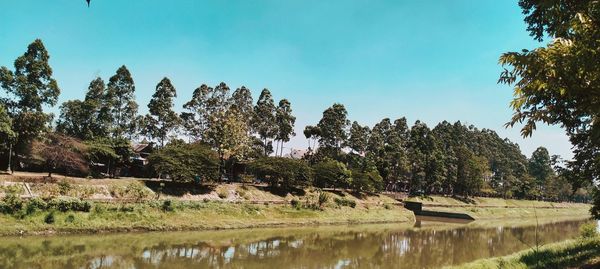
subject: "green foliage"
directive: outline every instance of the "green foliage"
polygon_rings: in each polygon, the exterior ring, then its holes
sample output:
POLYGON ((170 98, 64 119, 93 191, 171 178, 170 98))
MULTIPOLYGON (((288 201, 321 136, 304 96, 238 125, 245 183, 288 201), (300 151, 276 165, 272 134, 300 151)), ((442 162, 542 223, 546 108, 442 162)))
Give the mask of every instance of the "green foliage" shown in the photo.
POLYGON ((54 224, 55 222, 55 215, 54 211, 50 211, 44 218, 44 222, 47 224, 54 224))
POLYGON ((277 134, 276 108, 271 94, 268 89, 263 89, 260 95, 254 110, 253 128, 263 141, 264 153, 265 157, 269 155, 268 139, 274 138, 277 134))
POLYGON ((250 163, 249 168, 257 178, 266 180, 271 186, 278 186, 287 189, 294 187, 305 187, 310 185, 312 181, 312 170, 304 160, 297 160, 288 158, 274 157, 263 157, 250 163))
POLYGON ((318 203, 319 207, 323 207, 323 205, 327 203, 330 199, 331 198, 329 194, 325 192, 319 192, 318 199, 318 203))
MULTIPOLYGON (((600 80, 594 79, 600 76, 598 65, 600 61, 600 26, 597 22, 600 17, 600 2, 591 0, 573 1, 561 1, 557 0, 545 1, 522 0, 518 3, 522 9, 530 34, 539 41, 548 38, 553 40, 544 46, 531 50, 504 53, 498 60, 505 68, 498 81, 514 87, 514 98, 510 105, 515 112, 507 126, 524 123, 521 130, 522 136, 531 136, 539 122, 558 125, 564 128, 574 148, 574 161, 567 163, 567 167, 574 175, 569 178, 575 188, 593 184, 593 180, 600 178, 600 123, 600 112, 598 108, 600 104, 600 80)), ((595 203, 596 208, 600 207, 600 203, 595 203)))
POLYGON ((111 121, 111 133, 113 138, 132 137, 136 134, 139 119, 137 115, 138 107, 134 97, 135 87, 134 82, 129 71, 125 66, 121 66, 109 80, 107 87, 106 98, 109 110, 107 113, 108 117, 111 121))
POLYGON ((8 114, 4 105, 0 101, 0 152, 6 152, 9 148, 16 138, 16 134, 13 130, 12 120, 8 114))
POLYGON ((340 198, 336 197, 335 199, 334 197, 334 202, 339 206, 346 206, 354 208, 356 207, 356 201, 351 199, 344 198, 340 198))
POLYGON ((72 188, 70 183, 66 181, 62 180, 64 181, 59 181, 57 185, 58 185, 60 195, 68 195, 72 188))
POLYGON ((292 199, 290 202, 291 206, 297 209, 300 209, 301 208, 301 204, 299 200, 295 199, 292 199))
POLYGON ((189 144, 175 141, 154 152, 148 157, 149 165, 156 171, 157 175, 167 175, 175 181, 188 182, 192 182, 195 176, 200 176, 203 181, 212 181, 219 178, 219 159, 215 152, 210 149, 207 145, 200 143, 195 143, 189 144))
POLYGON ((51 120, 51 115, 43 112, 43 106, 54 106, 57 102, 60 90, 56 81, 52 76, 53 72, 48 62, 50 57, 41 39, 37 39, 29 45, 26 52, 14 61, 14 72, 5 67, 0 67, 0 85, 8 94, 8 99, 2 99, 0 102, 7 110, 11 112, 12 124, 12 129, 16 135, 15 149, 17 153, 25 154, 29 148, 29 144, 47 129, 47 123, 51 120))
POLYGON ((598 232, 598 227, 596 223, 594 222, 589 222, 591 223, 587 223, 580 226, 580 237, 583 239, 592 239, 598 237, 599 233, 598 232))
POLYGON ((75 198, 61 198, 57 199, 53 199, 47 202, 47 209, 52 209, 57 210, 61 212, 74 211, 86 212, 90 212, 93 206, 91 202, 87 201, 83 201, 79 199, 75 198))
POLYGON ((24 203, 22 199, 21 200, 20 195, 13 193, 6 193, 0 204, 0 213, 9 214, 14 214, 20 211, 23 207, 24 203))
POLYGON ((334 150, 339 151, 347 138, 346 130, 349 124, 349 120, 347 118, 347 112, 344 106, 336 103, 324 111, 321 119, 316 127, 320 130, 319 135, 319 142, 322 147, 334 150))
POLYGON ((364 172, 357 170, 353 170, 351 174, 352 176, 350 183, 351 188, 356 191, 363 192, 373 192, 382 190, 383 186, 383 180, 378 171, 374 170, 364 172))
POLYGON ((170 200, 164 200, 162 204, 162 210, 167 212, 171 212, 175 211, 175 208, 173 206, 173 202, 170 200))
POLYGON ((68 223, 73 223, 75 220, 75 216, 71 214, 70 214, 65 218, 65 222, 68 223))
POLYGON ((133 182, 123 186, 115 185, 111 185, 109 189, 110 194, 115 198, 128 199, 132 199, 138 202, 151 197, 152 193, 150 190, 139 183, 133 182))
POLYGON ((341 162, 332 160, 325 160, 325 161, 318 163, 313 166, 314 172, 314 185, 321 188, 331 187, 332 188, 344 188, 348 187, 350 182, 351 176, 351 172, 347 168, 345 164, 341 162))
POLYGON ((141 131, 153 139, 157 139, 162 147, 168 138, 169 134, 173 133, 180 123, 180 119, 176 112, 173 109, 173 100, 176 96, 176 90, 169 79, 165 77, 160 81, 156 87, 156 91, 152 97, 148 106, 149 110, 149 114, 145 116, 144 120, 145 126, 141 131))
MULTIPOLYGON (((279 154, 280 158, 283 154, 283 144, 289 141, 291 136, 295 136, 294 130, 294 126, 296 119, 292 114, 291 103, 286 99, 282 99, 279 103, 276 112, 276 117, 275 117, 277 132, 276 136, 276 140, 280 141, 282 145, 281 145, 279 154)), ((276 155, 278 154, 276 151, 276 155)))
POLYGON ((109 133, 111 117, 109 110, 111 109, 104 81, 98 77, 90 82, 84 101, 76 100, 65 101, 61 106, 61 112, 56 127, 57 132, 84 140, 91 140, 106 137, 109 133))

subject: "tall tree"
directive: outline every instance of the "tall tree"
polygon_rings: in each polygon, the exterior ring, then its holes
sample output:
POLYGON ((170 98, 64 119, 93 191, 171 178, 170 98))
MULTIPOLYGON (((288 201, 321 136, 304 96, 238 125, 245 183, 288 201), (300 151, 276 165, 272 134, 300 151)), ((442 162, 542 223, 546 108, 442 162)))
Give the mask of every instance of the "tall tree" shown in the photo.
POLYGON ((2 99, 2 102, 7 109, 13 121, 13 130, 17 133, 17 138, 15 146, 17 152, 22 153, 27 150, 29 143, 39 136, 43 131, 47 130, 47 125, 51 120, 52 116, 43 112, 43 105, 54 106, 57 102, 60 90, 56 81, 52 76, 53 71, 49 64, 49 60, 50 56, 43 43, 40 39, 37 39, 29 45, 26 52, 15 60, 14 65, 14 73, 5 67, 0 68, 0 86, 5 89, 8 94, 8 98, 2 99))
POLYGON ((271 93, 268 89, 263 89, 256 104, 254 108, 254 120, 253 127, 263 141, 264 153, 265 156, 269 154, 270 148, 272 148, 269 140, 274 138, 277 134, 277 125, 275 117, 276 109, 271 93))
POLYGON ((281 99, 276 110, 276 117, 277 131, 276 140, 281 142, 279 156, 283 156, 283 145, 290 140, 291 136, 295 136, 294 127, 296 117, 292 115, 292 111, 291 104, 287 99, 281 99))
POLYGON ((173 100, 176 96, 176 90, 169 79, 165 77, 157 84, 155 93, 153 95, 148 105, 149 110, 149 114, 145 116, 145 125, 143 132, 153 139, 158 140, 161 146, 164 146, 167 140, 169 135, 175 132, 180 122, 180 119, 178 115, 173 109, 174 105, 173 100))
POLYGON ((0 156, 5 156, 9 159, 6 163, 8 170, 12 170, 10 158, 12 158, 12 146, 16 137, 16 133, 12 129, 12 120, 10 117, 3 104, 0 103, 0 156))
POLYGON ((339 153, 347 138, 347 128, 350 123, 347 117, 347 112, 344 106, 341 104, 336 103, 324 111, 321 119, 317 125, 320 131, 319 144, 327 149, 333 149, 337 155, 339 153))
POLYGON ((254 116, 253 105, 253 99, 250 90, 244 86, 242 86, 234 91, 231 96, 232 102, 232 108, 238 111, 247 121, 249 126, 254 116))
POLYGON ((350 127, 349 136, 347 143, 348 147, 358 154, 363 154, 366 152, 369 140, 370 132, 370 128, 367 126, 361 126, 358 122, 354 121, 350 127))
POLYGON ((135 85, 130 73, 126 66, 121 66, 110 79, 108 85, 107 98, 110 102, 112 123, 112 134, 114 138, 123 137, 134 137, 138 126, 138 106, 135 100, 135 85))
POLYGON ((529 160, 528 171, 531 176, 536 180, 536 187, 538 195, 542 195, 549 180, 553 173, 553 170, 551 164, 551 159, 547 149, 543 147, 538 147, 532 154, 531 158, 529 160))
POLYGON ((74 100, 66 101, 61 105, 59 118, 56 127, 57 132, 84 140, 90 140, 107 136, 110 126, 110 119, 107 114, 101 112, 109 110, 106 101, 106 94, 104 82, 101 78, 96 78, 90 83, 84 101, 74 100))
MULTIPOLYGON (((541 41, 547 37, 554 40, 543 47, 517 52, 507 52, 500 57, 500 63, 507 67, 501 75, 499 82, 514 86, 514 100, 510 103, 515 112, 508 125, 512 126, 517 123, 526 122, 521 131, 524 136, 530 136, 535 129, 537 121, 564 127, 574 147, 574 161, 568 164, 569 168, 581 175, 573 177, 574 188, 586 184, 590 185, 596 180, 600 179, 600 112, 600 69, 598 64, 600 60, 600 2, 593 0, 570 1, 558 0, 541 1, 531 0, 520 0, 519 5, 523 11, 528 30, 535 40, 541 41)), ((597 199, 592 212, 596 218, 600 218, 600 195, 596 195, 597 199)))
POLYGON ((208 114, 207 105, 207 101, 214 89, 204 84, 203 84, 194 90, 192 99, 183 105, 183 108, 188 111, 182 113, 180 117, 181 117, 185 131, 190 138, 195 141, 205 139, 205 133, 207 129, 208 114))

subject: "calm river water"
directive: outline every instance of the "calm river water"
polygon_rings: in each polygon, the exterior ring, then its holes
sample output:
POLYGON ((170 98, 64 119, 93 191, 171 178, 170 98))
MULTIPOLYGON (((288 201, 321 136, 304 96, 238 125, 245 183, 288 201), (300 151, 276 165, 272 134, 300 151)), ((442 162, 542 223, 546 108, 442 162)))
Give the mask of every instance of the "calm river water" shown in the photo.
MULTIPOLYGON (((442 266, 460 264, 482 258, 505 255, 525 249, 535 244, 536 221, 522 221, 510 223, 493 222, 443 223, 428 219, 418 221, 416 225, 398 224, 255 229, 228 231, 111 234, 76 236, 30 237, 20 238, 0 237, 0 268, 206 268, 437 268, 442 266)), ((577 237, 579 225, 586 220, 573 220, 557 221, 541 221, 537 229, 539 243, 547 243, 577 237)))

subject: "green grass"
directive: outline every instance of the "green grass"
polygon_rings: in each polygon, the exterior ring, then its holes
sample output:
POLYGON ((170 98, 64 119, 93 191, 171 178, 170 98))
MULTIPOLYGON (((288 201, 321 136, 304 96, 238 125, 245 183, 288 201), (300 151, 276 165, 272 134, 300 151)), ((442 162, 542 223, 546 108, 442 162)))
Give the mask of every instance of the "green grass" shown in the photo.
POLYGON ((468 214, 477 220, 490 219, 525 218, 541 218, 571 216, 589 216, 590 205, 578 203, 558 203, 539 201, 519 200, 495 198, 477 197, 470 198, 470 202, 459 200, 451 197, 435 196, 427 197, 412 197, 406 200, 422 202, 424 210, 429 210, 468 214))
POLYGON ((580 239, 567 241, 548 245, 540 247, 537 251, 531 249, 508 256, 496 258, 483 259, 462 265, 447 268, 456 269, 495 269, 499 268, 506 269, 542 269, 563 268, 580 266, 595 258, 600 257, 600 238, 597 237, 592 239, 580 239))
POLYGON ((366 208, 345 208, 326 207, 321 210, 316 210, 301 208, 294 208, 290 205, 258 205, 212 202, 182 202, 176 201, 172 202, 173 211, 164 210, 162 201, 127 204, 104 204, 96 203, 90 212, 54 211, 54 224, 47 224, 44 220, 49 211, 37 211, 31 214, 18 216, 4 214, 0 214, 0 235, 67 233, 85 233, 103 231, 109 232, 126 231, 202 230, 207 229, 222 229, 320 224, 372 223, 387 222, 411 222, 415 220, 412 212, 396 206, 388 210, 382 206, 366 208))

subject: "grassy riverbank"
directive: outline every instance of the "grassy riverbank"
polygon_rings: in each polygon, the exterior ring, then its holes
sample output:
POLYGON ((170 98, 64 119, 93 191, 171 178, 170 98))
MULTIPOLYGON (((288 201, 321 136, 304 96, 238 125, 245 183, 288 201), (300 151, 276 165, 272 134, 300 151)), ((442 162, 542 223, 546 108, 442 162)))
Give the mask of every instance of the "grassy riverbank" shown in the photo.
POLYGON ((541 247, 537 250, 532 249, 516 253, 508 256, 495 258, 483 259, 462 265, 448 268, 449 269, 495 269, 499 268, 508 269, 540 269, 563 268, 598 268, 597 260, 600 256, 600 238, 597 237, 592 239, 579 239, 546 245, 541 247))
POLYGON ((560 203, 539 201, 506 199, 481 197, 475 197, 467 199, 458 199, 449 197, 433 196, 428 197, 412 197, 407 200, 413 201, 422 202, 424 210, 429 210, 468 214, 477 220, 494 219, 531 218, 565 217, 574 216, 589 216, 589 210, 591 206, 589 204, 573 203, 568 203, 564 202, 560 203))
POLYGON ((341 207, 325 207, 321 209, 297 208, 290 205, 258 205, 211 202, 172 202, 169 209, 165 209, 164 202, 148 202, 131 204, 102 204, 96 203, 89 212, 68 211, 64 212, 52 210, 53 219, 50 224, 48 220, 49 210, 36 212, 22 216, 0 215, 0 235, 30 234, 73 233, 91 233, 98 232, 186 230, 225 229, 276 226, 287 226, 323 224, 371 223, 376 222, 413 222, 414 218, 411 212, 399 207, 359 207, 355 208, 341 207))
MULTIPOLYGON (((98 180, 58 177, 47 179, 38 174, 25 173, 0 176, 0 209, 4 206, 6 212, 0 214, 0 235, 31 234, 108 232, 225 229, 276 226, 290 226, 320 224, 403 222, 410 223, 414 222, 414 214, 392 198, 379 194, 360 194, 338 190, 321 191, 314 188, 286 191, 270 188, 266 186, 234 184, 204 185, 133 179, 108 179, 98 180), (7 199, 10 194, 13 200, 7 199)), ((433 196, 425 198, 416 197, 409 200, 422 201, 425 209, 465 213, 482 220, 491 219, 553 218, 557 217, 588 216, 589 205, 581 204, 510 200, 490 198, 475 198, 465 201, 444 197, 433 196)))

